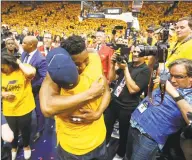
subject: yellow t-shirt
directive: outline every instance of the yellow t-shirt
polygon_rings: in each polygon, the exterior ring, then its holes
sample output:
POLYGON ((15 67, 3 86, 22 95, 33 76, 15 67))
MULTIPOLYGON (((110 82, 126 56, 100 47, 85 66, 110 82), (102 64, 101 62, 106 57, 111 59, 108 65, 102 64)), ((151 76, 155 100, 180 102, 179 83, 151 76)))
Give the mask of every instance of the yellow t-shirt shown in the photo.
MULTIPOLYGON (((186 58, 192 60, 192 39, 190 39, 190 40, 182 44, 183 43, 178 43, 175 48, 177 48, 173 54, 169 53, 166 63, 167 68, 169 64, 174 61, 181 58, 186 58)), ((171 50, 169 51, 172 51, 174 50, 174 48, 171 50)))
POLYGON ((22 116, 30 112, 35 108, 35 104, 30 81, 27 81, 22 71, 21 70, 17 70, 8 75, 2 73, 2 92, 12 92, 14 93, 16 97, 14 101, 13 102, 9 102, 9 101, 3 99, 3 115, 8 116, 22 116))
MULTIPOLYGON (((60 115, 55 116, 56 124, 57 140, 60 144, 63 149, 68 152, 77 155, 82 155, 87 153, 93 150, 103 143, 105 139, 106 134, 106 130, 103 115, 102 115, 100 119, 89 124, 75 124, 70 122, 68 117, 64 115, 60 114, 60 115)), ((66 90, 62 89, 61 91, 61 95, 65 95, 67 96, 77 94, 83 92, 88 89, 89 89, 92 83, 102 75, 102 68, 101 61, 98 55, 97 54, 89 53, 89 63, 88 65, 80 76, 80 80, 77 86, 74 88, 70 90, 66 90)), ((100 104, 102 99, 103 98, 99 97, 92 100, 91 100, 82 106, 84 108, 88 108, 93 110, 96 111, 100 104)), ((74 115, 81 114, 78 110, 73 113, 74 115)))

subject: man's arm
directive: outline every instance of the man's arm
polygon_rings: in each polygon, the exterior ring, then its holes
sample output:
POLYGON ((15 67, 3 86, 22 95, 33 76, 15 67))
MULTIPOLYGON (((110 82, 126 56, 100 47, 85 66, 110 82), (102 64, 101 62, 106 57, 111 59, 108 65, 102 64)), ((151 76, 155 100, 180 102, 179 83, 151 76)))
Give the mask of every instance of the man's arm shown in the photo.
POLYGON ((79 122, 73 122, 76 123, 90 123, 99 119, 105 110, 108 106, 110 102, 111 94, 107 81, 107 80, 104 75, 103 81, 104 80, 105 85, 105 89, 104 93, 102 97, 102 100, 97 110, 95 111, 94 111, 90 109, 82 109, 78 110, 83 114, 79 115, 73 115, 72 118, 81 118, 81 121, 79 122))
POLYGON ((99 117, 98 115, 98 120, 100 117, 108 106, 110 102, 111 98, 111 94, 109 86, 106 78, 104 76, 103 80, 104 78, 105 89, 102 99, 101 103, 97 110, 99 117))
POLYGON ((140 91, 140 88, 139 87, 132 78, 129 71, 128 67, 129 66, 125 67, 124 72, 126 83, 126 85, 130 93, 130 94, 134 94, 140 91))
POLYGON ((19 67, 27 79, 31 80, 32 79, 33 79, 36 73, 36 69, 32 66, 30 65, 26 65, 22 63, 18 58, 17 60, 17 64, 18 62, 19 67))
POLYGON ((91 88, 83 92, 76 95, 68 96, 61 96, 60 93, 60 89, 58 85, 52 81, 52 80, 48 73, 47 74, 42 84, 39 95, 40 97, 40 106, 43 114, 47 117, 53 116, 59 114, 66 112, 69 112, 69 109, 78 109, 79 105, 80 106, 85 102, 94 98, 101 95, 103 93, 104 89, 103 83, 96 82, 92 84, 91 88))
POLYGON ((39 65, 38 64, 38 69, 37 69, 39 74, 41 78, 41 84, 46 76, 47 70, 47 64, 46 59, 43 59, 39 65))
MULTIPOLYGON (((188 103, 185 99, 181 99, 183 100, 180 100, 176 102, 178 107, 179 108, 181 112, 183 117, 187 124, 189 124, 189 119, 188 121, 187 114, 188 112, 192 112, 192 105, 188 103)), ((169 81, 167 81, 166 86, 166 90, 173 98, 174 96, 174 98, 179 96, 179 93, 178 92, 172 85, 169 81)))
POLYGON ((117 78, 116 73, 115 63, 116 64, 115 62, 116 58, 116 54, 114 53, 111 58, 110 63, 109 61, 110 65, 109 69, 108 78, 109 82, 111 82, 117 78))

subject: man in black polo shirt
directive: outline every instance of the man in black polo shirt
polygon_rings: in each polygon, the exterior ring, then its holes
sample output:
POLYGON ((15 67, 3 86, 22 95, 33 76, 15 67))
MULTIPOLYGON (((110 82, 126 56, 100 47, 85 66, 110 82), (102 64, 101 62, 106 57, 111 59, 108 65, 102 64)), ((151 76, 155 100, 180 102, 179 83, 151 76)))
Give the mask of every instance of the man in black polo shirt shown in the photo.
POLYGON ((113 54, 111 61, 111 67, 109 73, 109 78, 110 82, 116 80, 116 84, 113 90, 112 95, 112 100, 109 106, 105 112, 105 122, 107 130, 106 142, 108 143, 110 139, 114 124, 117 119, 119 120, 119 131, 120 135, 119 146, 117 152, 117 153, 113 159, 114 160, 120 160, 124 158, 126 148, 127 136, 131 114, 137 106, 141 100, 140 99, 140 95, 147 89, 150 77, 150 71, 148 67, 145 63, 144 57, 140 57, 139 55, 141 52, 140 48, 137 46, 133 48, 132 58, 132 62, 127 64, 124 59, 124 63, 117 63, 116 60, 116 54, 113 54), (114 69, 117 68, 114 66, 118 66, 118 70, 114 69))

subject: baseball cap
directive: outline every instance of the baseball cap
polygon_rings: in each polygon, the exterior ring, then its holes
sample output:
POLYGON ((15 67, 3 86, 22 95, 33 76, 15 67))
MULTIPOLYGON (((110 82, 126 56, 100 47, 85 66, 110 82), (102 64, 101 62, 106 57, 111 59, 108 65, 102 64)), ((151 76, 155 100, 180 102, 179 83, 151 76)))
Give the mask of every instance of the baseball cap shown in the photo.
POLYGON ((154 27, 151 26, 147 28, 147 32, 148 31, 154 32, 154 27))
POLYGON ((57 84, 62 88, 69 89, 73 88, 77 85, 78 81, 78 76, 79 76, 77 68, 71 57, 68 52, 64 49, 60 47, 59 47, 51 50, 46 57, 46 59, 48 66, 48 72, 53 81, 57 84))

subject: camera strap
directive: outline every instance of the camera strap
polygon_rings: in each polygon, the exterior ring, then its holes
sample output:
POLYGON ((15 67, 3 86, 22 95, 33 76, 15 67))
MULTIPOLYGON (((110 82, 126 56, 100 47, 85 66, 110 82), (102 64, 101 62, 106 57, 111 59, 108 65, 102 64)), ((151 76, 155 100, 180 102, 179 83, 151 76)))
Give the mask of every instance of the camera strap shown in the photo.
POLYGON ((164 99, 166 87, 166 80, 165 79, 161 79, 160 81, 159 88, 160 86, 161 95, 161 99, 160 103, 156 104, 154 103, 153 98, 152 92, 154 87, 154 85, 153 80, 156 78, 151 78, 151 83, 149 84, 149 88, 148 93, 149 101, 150 101, 152 105, 159 106, 161 105, 164 99))
POLYGON ((158 61, 153 61, 153 71, 152 71, 150 80, 148 90, 148 94, 149 100, 152 105, 159 106, 161 105, 164 99, 166 88, 166 81, 168 80, 168 76, 166 71, 164 70, 160 77, 160 81, 159 85, 161 93, 161 102, 158 104, 154 104, 153 100, 153 96, 152 93, 155 85, 153 81, 156 79, 157 75, 158 66, 155 66, 155 62, 156 62, 158 61))
MULTIPOLYGON (((152 93, 154 88, 154 84, 155 85, 153 81, 156 79, 157 74, 157 70, 158 68, 154 66, 155 65, 155 61, 153 62, 154 64, 153 64, 154 68, 153 71, 152 71, 150 80, 148 88, 148 96, 149 100, 152 105, 155 105, 153 101, 153 97, 152 93)), ((162 100, 164 96, 162 93, 161 98, 161 104, 163 100, 162 100)))
POLYGON ((177 42, 174 46, 172 52, 171 50, 171 55, 174 54, 179 47, 181 45, 187 42, 192 39, 192 36, 191 36, 187 38, 178 46, 177 46, 179 42, 177 40, 177 42))

